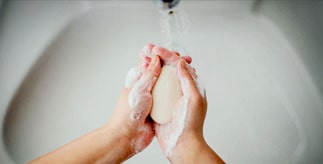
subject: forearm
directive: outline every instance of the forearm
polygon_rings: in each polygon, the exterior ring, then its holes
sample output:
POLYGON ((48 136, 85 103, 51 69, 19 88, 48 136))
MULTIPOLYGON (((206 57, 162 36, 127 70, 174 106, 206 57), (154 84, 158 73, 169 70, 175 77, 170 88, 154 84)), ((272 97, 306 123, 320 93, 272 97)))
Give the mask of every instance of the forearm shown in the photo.
POLYGON ((190 139, 185 138, 180 140, 178 144, 175 148, 172 155, 169 158, 170 162, 174 164, 186 163, 190 163, 217 164, 223 164, 224 162, 208 145, 203 138, 194 137, 194 139, 190 138, 190 139))
POLYGON ((104 126, 86 135, 81 137, 74 141, 50 153, 31 162, 32 163, 120 163, 125 160, 131 155, 131 151, 127 148, 129 144, 127 139, 120 139, 121 132, 116 133, 116 131, 112 130, 107 126, 104 126))

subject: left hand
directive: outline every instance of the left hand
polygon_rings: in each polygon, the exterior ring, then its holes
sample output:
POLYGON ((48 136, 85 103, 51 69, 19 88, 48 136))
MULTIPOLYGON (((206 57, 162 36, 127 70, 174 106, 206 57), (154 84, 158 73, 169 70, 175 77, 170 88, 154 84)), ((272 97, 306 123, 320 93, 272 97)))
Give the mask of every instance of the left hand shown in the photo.
POLYGON ((129 147, 125 149, 128 150, 129 154, 128 158, 135 154, 140 152, 150 144, 154 136, 153 122, 148 116, 152 107, 152 97, 151 92, 154 85, 160 73, 161 69, 161 65, 159 57, 157 55, 148 63, 144 62, 143 66, 138 69, 134 68, 130 70, 127 76, 126 81, 126 86, 123 88, 114 112, 108 124, 110 127, 114 127, 114 131, 118 133, 122 133, 119 138, 129 141, 129 147))
MULTIPOLYGON (((155 46, 151 44, 148 44, 141 53, 143 58, 142 63, 138 68, 134 68, 130 70, 126 79, 125 87, 123 88, 114 112, 108 122, 104 126, 93 131, 55 150, 30 162, 33 163, 121 163, 135 154, 141 151, 149 145, 155 135, 154 133, 153 122, 149 116, 152 106, 152 97, 151 92, 161 71, 162 61, 167 64, 167 60, 163 60, 166 56, 162 53, 158 56, 159 53, 154 52, 153 50, 155 46)), ((188 62, 192 61, 190 57, 181 57, 188 62)), ((177 54, 175 58, 179 57, 177 54)))

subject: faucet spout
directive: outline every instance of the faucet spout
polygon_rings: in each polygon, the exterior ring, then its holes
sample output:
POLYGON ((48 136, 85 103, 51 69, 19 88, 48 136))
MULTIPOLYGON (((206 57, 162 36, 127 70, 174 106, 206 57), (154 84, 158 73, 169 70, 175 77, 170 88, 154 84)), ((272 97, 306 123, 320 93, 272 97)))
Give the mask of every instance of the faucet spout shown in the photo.
POLYGON ((174 7, 178 4, 180 0, 155 0, 157 7, 164 10, 172 9, 174 7))

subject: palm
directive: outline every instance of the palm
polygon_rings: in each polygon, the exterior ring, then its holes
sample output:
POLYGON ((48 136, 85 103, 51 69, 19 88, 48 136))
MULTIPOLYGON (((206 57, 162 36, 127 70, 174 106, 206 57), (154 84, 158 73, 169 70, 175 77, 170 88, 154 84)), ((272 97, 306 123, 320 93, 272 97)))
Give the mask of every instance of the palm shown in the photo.
POLYGON ((155 129, 157 138, 162 150, 166 156, 169 156, 172 150, 176 145, 178 139, 181 135, 184 129, 186 116, 186 109, 187 105, 184 99, 184 97, 181 97, 178 101, 176 106, 174 109, 172 120, 168 123, 164 124, 161 125, 156 123, 155 125, 155 129))

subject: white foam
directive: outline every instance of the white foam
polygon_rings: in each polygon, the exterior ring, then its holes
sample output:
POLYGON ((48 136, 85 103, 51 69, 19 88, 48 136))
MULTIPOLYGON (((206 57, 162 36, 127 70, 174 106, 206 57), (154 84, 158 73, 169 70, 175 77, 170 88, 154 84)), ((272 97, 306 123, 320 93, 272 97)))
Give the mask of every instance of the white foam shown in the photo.
POLYGON ((144 56, 148 56, 152 57, 153 55, 151 51, 149 49, 148 45, 145 45, 141 52, 142 53, 146 55, 144 56))
POLYGON ((128 71, 125 81, 125 86, 126 88, 130 88, 133 87, 138 80, 139 76, 140 78, 140 73, 138 69, 136 68, 132 68, 128 71))
MULTIPOLYGON (((173 119, 174 117, 173 121, 167 124, 162 127, 160 132, 167 134, 167 132, 171 132, 170 133, 166 139, 165 144, 166 144, 165 151, 165 155, 169 158, 172 154, 173 149, 175 148, 178 142, 179 137, 181 136, 184 130, 186 121, 186 117, 187 113, 190 94, 189 89, 189 80, 186 78, 180 78, 180 82, 183 93, 182 101, 178 109, 175 109, 173 119)), ((205 96, 205 90, 198 77, 196 76, 197 77, 193 78, 200 93, 204 98, 205 96)))
POLYGON ((169 158, 172 154, 173 149, 175 148, 178 142, 179 137, 181 136, 184 130, 186 121, 185 122, 188 108, 189 96, 190 95, 188 91, 189 83, 188 79, 186 78, 182 78, 180 81, 183 92, 182 104, 179 105, 179 108, 174 111, 175 112, 174 116, 176 119, 169 127, 175 126, 177 127, 172 129, 175 129, 169 134, 169 138, 167 140, 167 145, 165 151, 165 155, 169 158))
POLYGON ((152 88, 153 82, 154 81, 156 80, 156 77, 151 77, 155 75, 152 74, 145 74, 147 75, 142 75, 140 79, 134 85, 129 94, 128 99, 128 103, 132 111, 130 118, 136 120, 141 119, 142 114, 143 116, 142 112, 145 111, 152 106, 152 96, 148 89, 152 88))
MULTIPOLYGON (((131 110, 130 116, 130 122, 129 122, 131 125, 136 124, 142 119, 146 119, 143 117, 146 116, 144 112, 146 112, 151 105, 149 102, 152 102, 152 96, 148 90, 146 89, 152 87, 152 81, 156 80, 156 77, 151 77, 154 75, 148 74, 143 74, 142 76, 142 72, 139 69, 135 68, 131 68, 128 72, 128 73, 125 80, 125 87, 130 88, 131 90, 128 96, 128 103, 131 110)), ((131 141, 131 145, 134 149, 134 153, 136 154, 142 151, 147 145, 147 135, 150 135, 151 128, 148 124, 144 124, 137 129, 137 133, 140 133, 139 137, 132 138, 131 141)))
POLYGON ((195 69, 188 64, 186 62, 185 65, 188 70, 188 71, 191 75, 195 83, 195 86, 196 84, 198 90, 202 97, 206 97, 205 93, 205 89, 203 84, 200 78, 196 73, 194 70, 195 69))

